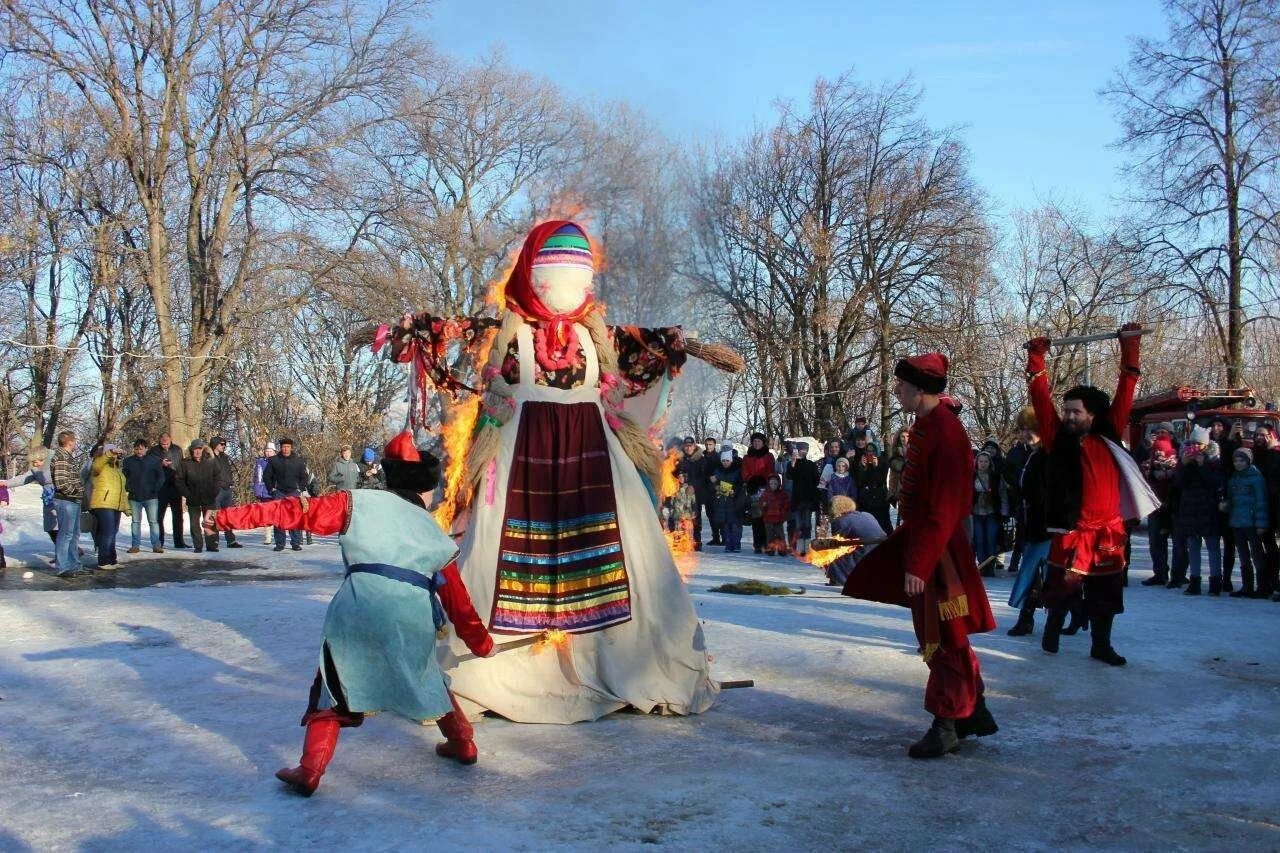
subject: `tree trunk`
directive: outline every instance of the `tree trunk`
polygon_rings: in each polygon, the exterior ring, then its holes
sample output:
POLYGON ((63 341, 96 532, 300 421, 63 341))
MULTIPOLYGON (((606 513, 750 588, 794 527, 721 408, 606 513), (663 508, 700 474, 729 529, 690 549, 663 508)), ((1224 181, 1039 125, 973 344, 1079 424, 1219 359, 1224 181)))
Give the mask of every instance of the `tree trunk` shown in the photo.
POLYGON ((1240 198, 1236 172, 1236 142, 1234 130, 1233 75, 1228 59, 1224 59, 1222 95, 1224 114, 1224 144, 1223 157, 1228 235, 1228 316, 1226 366, 1226 381, 1229 388, 1239 387, 1242 379, 1242 347, 1241 334, 1243 323, 1241 307, 1241 272, 1242 264, 1239 217, 1240 198))

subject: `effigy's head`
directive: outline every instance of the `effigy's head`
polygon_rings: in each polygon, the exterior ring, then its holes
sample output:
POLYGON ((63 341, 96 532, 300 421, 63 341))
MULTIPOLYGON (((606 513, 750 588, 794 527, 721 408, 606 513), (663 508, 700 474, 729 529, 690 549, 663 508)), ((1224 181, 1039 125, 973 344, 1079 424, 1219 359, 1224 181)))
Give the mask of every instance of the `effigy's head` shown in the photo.
POLYGON ((532 262, 533 289, 545 306, 558 315, 570 313, 579 308, 593 293, 593 258, 588 240, 580 227, 572 223, 567 223, 552 234, 537 252, 532 262))
POLYGON ((553 316, 576 315, 594 303, 594 262, 590 243, 584 230, 575 223, 561 220, 544 223, 534 228, 529 235, 507 285, 506 296, 513 308, 529 319, 548 319, 553 316))

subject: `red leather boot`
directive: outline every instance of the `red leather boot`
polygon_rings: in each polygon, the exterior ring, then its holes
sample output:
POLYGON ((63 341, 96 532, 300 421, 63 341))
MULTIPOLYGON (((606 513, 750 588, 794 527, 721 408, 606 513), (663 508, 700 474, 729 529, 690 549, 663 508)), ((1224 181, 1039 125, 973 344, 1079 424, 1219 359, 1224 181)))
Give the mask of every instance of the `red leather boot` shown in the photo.
POLYGON ((478 750, 473 739, 474 729, 459 706, 456 698, 450 690, 449 694, 453 710, 437 721, 440 730, 447 740, 436 745, 436 754, 442 757, 453 759, 464 765, 474 765, 478 759, 478 750))
POLYGON ((286 783, 303 795, 309 797, 314 793, 335 751, 340 729, 340 716, 332 710, 325 710, 316 713, 307 721, 303 753, 298 767, 281 769, 275 774, 277 778, 286 783))

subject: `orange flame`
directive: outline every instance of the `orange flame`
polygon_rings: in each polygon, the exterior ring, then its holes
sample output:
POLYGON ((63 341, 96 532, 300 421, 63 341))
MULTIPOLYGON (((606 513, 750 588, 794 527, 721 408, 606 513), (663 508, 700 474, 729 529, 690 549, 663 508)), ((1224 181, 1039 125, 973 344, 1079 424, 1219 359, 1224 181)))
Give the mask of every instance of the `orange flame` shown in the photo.
POLYGON ((547 629, 541 636, 538 641, 534 644, 533 652, 537 653, 549 648, 553 648, 559 651, 567 649, 571 642, 571 636, 566 632, 559 629, 547 629))
POLYGON ((853 553, 859 548, 860 544, 840 544, 833 547, 819 549, 811 547, 805 555, 799 555, 801 560, 818 568, 824 568, 842 557, 853 553))
MULTIPOLYGON (((674 530, 664 531, 668 547, 682 580, 687 583, 695 573, 698 563, 697 553, 690 529, 681 526, 674 530)), ((659 478, 659 492, 662 502, 675 495, 680 485, 674 472, 682 454, 673 447, 663 460, 659 478)))
POLYGON ((688 530, 680 526, 674 531, 665 531, 665 535, 669 549, 681 578, 687 584, 696 571, 698 564, 698 558, 693 539, 688 530))

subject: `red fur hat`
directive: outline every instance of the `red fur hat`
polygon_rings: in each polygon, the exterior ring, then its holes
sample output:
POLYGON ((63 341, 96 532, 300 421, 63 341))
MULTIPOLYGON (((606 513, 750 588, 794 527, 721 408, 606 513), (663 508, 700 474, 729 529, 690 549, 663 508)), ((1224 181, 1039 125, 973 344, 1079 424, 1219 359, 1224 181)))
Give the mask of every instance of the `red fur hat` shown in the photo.
POLYGON ((932 352, 906 358, 899 360, 894 370, 894 374, 897 378, 916 386, 926 393, 941 394, 946 386, 949 361, 942 353, 932 352))
POLYGON ((416 446, 412 433, 406 430, 393 437, 386 445, 384 451, 384 458, 404 462, 418 463, 422 461, 420 452, 416 446))

